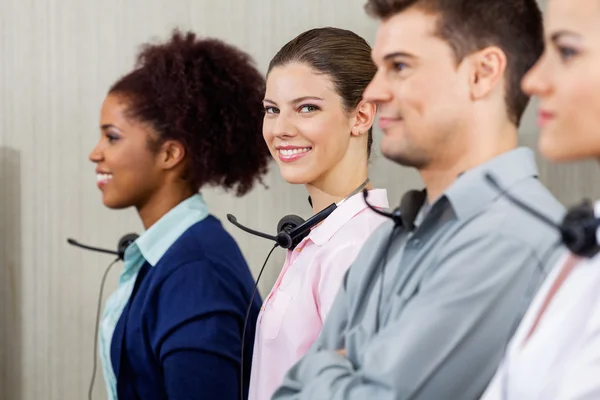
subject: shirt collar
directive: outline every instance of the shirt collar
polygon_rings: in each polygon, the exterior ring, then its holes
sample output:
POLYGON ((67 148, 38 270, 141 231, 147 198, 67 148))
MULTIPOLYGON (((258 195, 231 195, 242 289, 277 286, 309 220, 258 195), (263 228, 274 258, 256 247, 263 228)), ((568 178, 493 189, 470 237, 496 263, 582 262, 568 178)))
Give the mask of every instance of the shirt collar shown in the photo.
POLYGON ((177 239, 191 226, 207 217, 209 213, 207 205, 200 194, 195 194, 174 207, 147 230, 142 233, 138 239, 134 242, 144 258, 151 266, 155 266, 158 262, 177 239))
POLYGON ((532 149, 522 147, 502 154, 461 174, 457 179, 445 192, 443 197, 447 198, 458 218, 465 219, 475 214, 501 194, 498 189, 494 187, 486 180, 484 175, 488 173, 494 177, 502 189, 509 190, 512 186, 526 178, 538 177, 538 171, 532 149))
MULTIPOLYGON (((356 215, 368 207, 364 200, 362 191, 347 199, 334 210, 322 223, 312 230, 308 237, 311 241, 319 246, 324 244, 342 227, 356 215)), ((382 208, 388 208, 387 190, 383 189, 369 190, 368 202, 375 207, 382 208)))

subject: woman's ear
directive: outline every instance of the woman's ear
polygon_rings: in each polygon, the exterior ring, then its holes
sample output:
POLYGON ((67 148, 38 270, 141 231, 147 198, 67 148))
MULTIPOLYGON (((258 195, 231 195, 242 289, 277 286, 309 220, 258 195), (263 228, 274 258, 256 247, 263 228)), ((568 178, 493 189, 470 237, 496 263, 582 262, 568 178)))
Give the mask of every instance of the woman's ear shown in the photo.
POLYGON ((367 134, 369 130, 373 125, 376 114, 376 107, 373 103, 363 100, 362 99, 356 108, 355 113, 354 123, 352 127, 352 135, 359 136, 367 134))
POLYGON ((164 169, 172 169, 176 167, 181 163, 185 156, 185 148, 180 142, 173 140, 166 140, 161 146, 160 157, 161 167, 164 169))

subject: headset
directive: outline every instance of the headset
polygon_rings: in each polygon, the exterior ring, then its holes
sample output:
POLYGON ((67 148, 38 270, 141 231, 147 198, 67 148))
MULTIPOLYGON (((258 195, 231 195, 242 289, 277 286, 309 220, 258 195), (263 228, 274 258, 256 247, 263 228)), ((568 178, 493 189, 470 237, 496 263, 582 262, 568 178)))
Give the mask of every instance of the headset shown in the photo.
POLYGON ((70 244, 84 249, 118 256, 118 260, 124 260, 124 255, 127 247, 137 239, 139 235, 135 233, 130 233, 123 236, 119 241, 117 247, 117 251, 95 247, 83 244, 82 244, 74 239, 68 237, 67 242, 70 244))
MULTIPOLYGON (((370 181, 368 177, 361 185, 350 194, 337 203, 333 203, 326 208, 306 220, 296 215, 290 214, 281 218, 277 225, 277 235, 275 236, 263 233, 246 227, 237 222, 236 217, 231 214, 227 214, 227 219, 234 225, 244 231, 253 235, 267 239, 276 242, 270 250, 260 270, 247 308, 243 327, 241 349, 240 380, 240 399, 244 400, 244 355, 245 335, 250 312, 257 290, 258 284, 269 258, 276 247, 292 250, 305 238, 309 235, 310 230, 327 218, 334 210, 348 199, 365 188, 370 181)), ((308 201, 312 207, 312 201, 309 195, 308 201)))
POLYGON ((67 242, 72 245, 88 250, 109 254, 116 255, 117 257, 114 261, 109 264, 104 273, 101 281, 97 309, 95 327, 93 357, 93 368, 88 391, 88 400, 92 400, 92 396, 97 368, 97 358, 98 336, 99 323, 102 304, 103 291, 106 279, 111 268, 119 261, 123 261, 126 249, 140 236, 135 233, 130 233, 125 235, 119 240, 116 251, 107 249, 100 248, 82 244, 72 238, 68 238, 67 242))
POLYGON ((369 191, 363 190, 363 196, 365 204, 374 212, 392 220, 394 224, 392 230, 387 239, 387 242, 376 263, 381 275, 379 293, 376 310, 377 310, 375 326, 375 332, 378 332, 380 327, 380 309, 382 301, 385 275, 385 268, 390 247, 398 231, 403 228, 408 232, 413 231, 416 227, 414 223, 419 212, 426 200, 426 190, 410 190, 402 196, 399 207, 396 208, 390 213, 379 210, 367 201, 369 191))
MULTIPOLYGON (((597 230, 600 226, 600 218, 596 217, 593 207, 589 200, 584 200, 580 205, 570 209, 560 224, 555 223, 548 217, 508 193, 491 174, 486 173, 485 178, 489 184, 497 190, 501 196, 505 196, 512 203, 560 232, 561 239, 540 258, 541 262, 537 267, 541 270, 543 276, 547 274, 542 267, 558 245, 563 244, 575 255, 588 258, 592 257, 600 251, 600 246, 596 237, 597 230)), ((390 235, 377 263, 381 271, 380 291, 377 310, 379 310, 382 301, 383 285, 386 261, 391 243, 400 227, 411 233, 415 228, 414 221, 426 199, 426 191, 411 190, 404 194, 398 207, 390 213, 381 211, 369 204, 367 200, 368 193, 365 189, 363 193, 365 202, 372 211, 388 218, 394 222, 394 226, 390 235)), ((375 331, 379 331, 379 314, 378 313, 375 331)))
POLYGON ((556 229, 560 232, 561 242, 575 255, 586 258, 590 258, 597 254, 600 249, 596 235, 597 231, 600 226, 600 220, 595 214, 593 206, 589 200, 584 200, 578 205, 569 209, 561 222, 557 223, 552 220, 541 212, 526 204, 508 193, 491 174, 486 173, 485 178, 500 194, 505 196, 510 201, 522 209, 548 225, 556 229))
MULTIPOLYGON (((363 189, 371 181, 368 177, 362 184, 349 195, 337 203, 333 203, 326 208, 317 213, 305 221, 303 218, 293 214, 287 215, 280 219, 277 225, 277 235, 275 236, 257 231, 244 226, 237 222, 237 218, 231 214, 227 214, 227 219, 237 227, 250 234, 274 241, 276 245, 282 248, 292 250, 310 233, 310 230, 327 218, 334 210, 348 199, 363 189)), ((312 207, 312 201, 309 196, 309 203, 312 207)))

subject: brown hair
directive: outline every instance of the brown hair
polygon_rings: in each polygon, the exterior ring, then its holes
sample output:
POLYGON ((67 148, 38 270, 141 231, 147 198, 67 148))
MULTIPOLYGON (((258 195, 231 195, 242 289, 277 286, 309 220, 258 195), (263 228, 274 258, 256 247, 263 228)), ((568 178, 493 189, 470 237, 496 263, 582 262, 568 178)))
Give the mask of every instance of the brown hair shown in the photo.
MULTIPOLYGON (((371 58, 371 47, 363 38, 348 30, 330 27, 310 29, 299 35, 281 48, 271 61, 268 68, 268 73, 275 67, 282 66, 294 62, 305 63, 318 73, 328 75, 332 81, 336 91, 343 101, 346 112, 351 112, 356 108, 362 99, 363 92, 376 73, 376 67, 371 58)), ((370 156, 373 139, 371 127, 368 132, 368 155, 370 156)))
POLYGON ((216 39, 198 38, 191 32, 183 34, 175 30, 170 40, 161 44, 146 44, 138 56, 135 69, 120 79, 111 87, 109 92, 124 96, 128 103, 128 114, 134 119, 148 124, 159 134, 158 142, 149 141, 149 148, 155 152, 165 140, 172 139, 181 142, 186 150, 187 168, 185 177, 195 191, 207 184, 233 190, 238 197, 248 192, 267 171, 271 157, 262 135, 262 101, 265 85, 264 79, 249 55, 234 47, 216 39))
POLYGON ((411 7, 417 7, 424 11, 438 15, 437 36, 448 42, 458 63, 467 55, 490 46, 497 46, 505 52, 507 58, 506 103, 508 116, 513 123, 518 126, 523 113, 529 101, 529 97, 521 89, 520 83, 524 75, 535 63, 542 53, 544 48, 542 14, 535 0, 368 0, 365 6, 367 13, 381 19, 387 19, 411 7))

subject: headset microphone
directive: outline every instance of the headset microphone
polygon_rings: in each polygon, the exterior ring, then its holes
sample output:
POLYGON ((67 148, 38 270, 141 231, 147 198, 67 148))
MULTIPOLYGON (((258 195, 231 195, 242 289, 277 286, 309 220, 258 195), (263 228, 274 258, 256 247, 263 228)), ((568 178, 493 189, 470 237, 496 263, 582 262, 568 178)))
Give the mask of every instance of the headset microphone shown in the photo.
POLYGON ((116 251, 100 248, 79 243, 79 242, 74 239, 70 238, 67 239, 67 242, 72 245, 78 247, 88 250, 108 254, 117 255, 119 260, 123 260, 124 258, 125 251, 129 245, 135 241, 140 235, 134 233, 130 233, 125 235, 119 240, 116 251))
POLYGON ((118 243, 116 251, 96 247, 82 244, 72 238, 68 238, 67 241, 70 244, 84 249, 119 256, 114 261, 109 264, 104 273, 101 281, 96 313, 94 341, 93 356, 93 367, 88 392, 88 400, 92 400, 93 391, 97 367, 97 360, 98 334, 100 317, 102 302, 104 285, 109 272, 114 265, 120 260, 124 260, 124 255, 127 247, 137 239, 139 235, 134 233, 130 233, 121 237, 118 243))
POLYGON ((279 221, 278 226, 277 244, 281 247, 288 249, 293 249, 311 232, 309 231, 325 219, 337 208, 337 204, 333 203, 331 205, 311 217, 305 221, 300 217, 296 215, 289 215, 285 216, 279 221))
POLYGON ((248 233, 276 242, 276 245, 285 249, 293 250, 309 233, 312 228, 321 222, 331 214, 338 206, 334 203, 328 207, 305 221, 300 217, 296 215, 288 215, 283 217, 279 222, 277 228, 278 232, 277 236, 267 234, 251 229, 240 224, 234 215, 227 214, 227 219, 237 227, 248 233))
POLYGON ((542 213, 509 194, 507 190, 503 188, 491 174, 486 173, 485 178, 500 194, 505 196, 511 202, 543 222, 559 231, 561 235, 562 243, 574 254, 581 257, 590 258, 600 251, 600 247, 596 236, 598 228, 600 227, 600 219, 596 217, 593 207, 589 201, 585 200, 578 206, 571 208, 567 213, 562 222, 558 224, 542 213))
MULTIPOLYGON (((275 236, 256 231, 242 225, 237 221, 236 217, 231 214, 227 214, 227 219, 237 227, 246 232, 276 242, 277 246, 287 249, 293 250, 309 233, 311 229, 320 223, 332 213, 335 209, 349 198, 362 190, 371 181, 368 177, 362 184, 349 195, 338 203, 333 203, 326 208, 317 213, 305 221, 300 217, 296 215, 288 215, 283 217, 279 222, 277 226, 277 235, 275 236)), ((309 202, 312 207, 312 201, 309 196, 309 202)))

